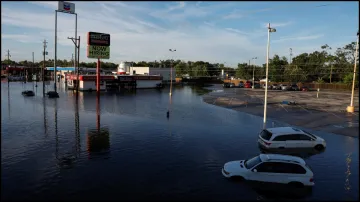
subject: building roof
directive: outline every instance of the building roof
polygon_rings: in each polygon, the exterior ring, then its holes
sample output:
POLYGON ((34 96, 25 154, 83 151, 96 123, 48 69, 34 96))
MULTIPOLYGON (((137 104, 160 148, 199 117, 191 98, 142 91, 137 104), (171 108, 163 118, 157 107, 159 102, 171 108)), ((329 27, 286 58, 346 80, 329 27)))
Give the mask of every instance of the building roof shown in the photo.
POLYGON ((275 128, 266 128, 268 129, 265 129, 273 134, 279 135, 286 134, 303 134, 305 133, 301 130, 293 127, 277 127, 275 128))
POLYGON ((305 165, 306 163, 302 158, 294 156, 278 154, 260 154, 260 158, 263 162, 267 162, 272 160, 283 161, 292 161, 302 165, 305 165))

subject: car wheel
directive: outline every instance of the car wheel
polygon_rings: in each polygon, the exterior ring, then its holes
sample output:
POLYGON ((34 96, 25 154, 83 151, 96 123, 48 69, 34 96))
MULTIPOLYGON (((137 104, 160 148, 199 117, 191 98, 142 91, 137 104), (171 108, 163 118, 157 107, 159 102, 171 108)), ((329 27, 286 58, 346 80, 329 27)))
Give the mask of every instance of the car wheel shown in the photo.
POLYGON ((320 145, 316 145, 315 148, 316 150, 320 150, 319 151, 324 149, 324 146, 319 144, 320 145))
POLYGON ((302 183, 298 182, 290 182, 289 184, 288 182, 289 186, 296 188, 302 188, 304 185, 302 183))

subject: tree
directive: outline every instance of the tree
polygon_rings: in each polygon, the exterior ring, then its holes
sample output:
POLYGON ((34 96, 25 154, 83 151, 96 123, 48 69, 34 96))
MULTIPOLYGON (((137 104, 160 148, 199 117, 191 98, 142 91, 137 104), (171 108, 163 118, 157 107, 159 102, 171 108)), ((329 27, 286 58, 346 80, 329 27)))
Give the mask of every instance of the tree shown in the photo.
POLYGON ((274 55, 274 57, 273 58, 269 60, 269 80, 276 82, 284 81, 282 80, 285 78, 283 78, 285 66, 288 64, 287 58, 285 57, 280 58, 278 55, 274 55))
POLYGON ((251 75, 249 69, 250 69, 249 65, 246 63, 240 63, 239 62, 238 67, 236 70, 235 76, 238 78, 243 79, 247 79, 245 80, 252 78, 252 72, 251 75))

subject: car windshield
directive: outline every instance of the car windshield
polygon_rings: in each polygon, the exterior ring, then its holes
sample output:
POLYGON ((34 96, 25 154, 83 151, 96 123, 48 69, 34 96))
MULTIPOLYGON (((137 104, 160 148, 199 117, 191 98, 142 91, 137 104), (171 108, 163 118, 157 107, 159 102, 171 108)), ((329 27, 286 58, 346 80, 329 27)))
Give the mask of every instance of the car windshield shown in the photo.
POLYGON ((273 86, 277 86, 277 84, 273 84, 273 86))
POLYGON ((257 157, 254 157, 248 160, 246 160, 245 165, 246 168, 248 169, 252 168, 256 165, 262 162, 259 156, 255 156, 257 157))

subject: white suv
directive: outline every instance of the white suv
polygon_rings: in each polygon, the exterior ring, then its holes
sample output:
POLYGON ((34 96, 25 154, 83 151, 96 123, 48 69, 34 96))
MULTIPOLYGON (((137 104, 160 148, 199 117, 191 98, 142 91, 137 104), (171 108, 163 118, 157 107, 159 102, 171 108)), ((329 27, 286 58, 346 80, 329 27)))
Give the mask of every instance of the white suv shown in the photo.
POLYGON ((276 128, 270 128, 262 130, 259 135, 258 142, 260 146, 266 149, 271 149, 292 148, 314 148, 318 150, 323 150, 326 146, 325 140, 306 131, 291 127, 278 127, 276 128))
POLYGON ((287 184, 292 185, 296 187, 309 186, 314 186, 313 174, 312 170, 307 166, 305 162, 302 158, 293 156, 276 154, 261 154, 258 156, 256 156, 248 160, 232 161, 225 164, 222 170, 222 174, 227 178, 234 177, 239 177, 245 179, 245 180, 287 184))

